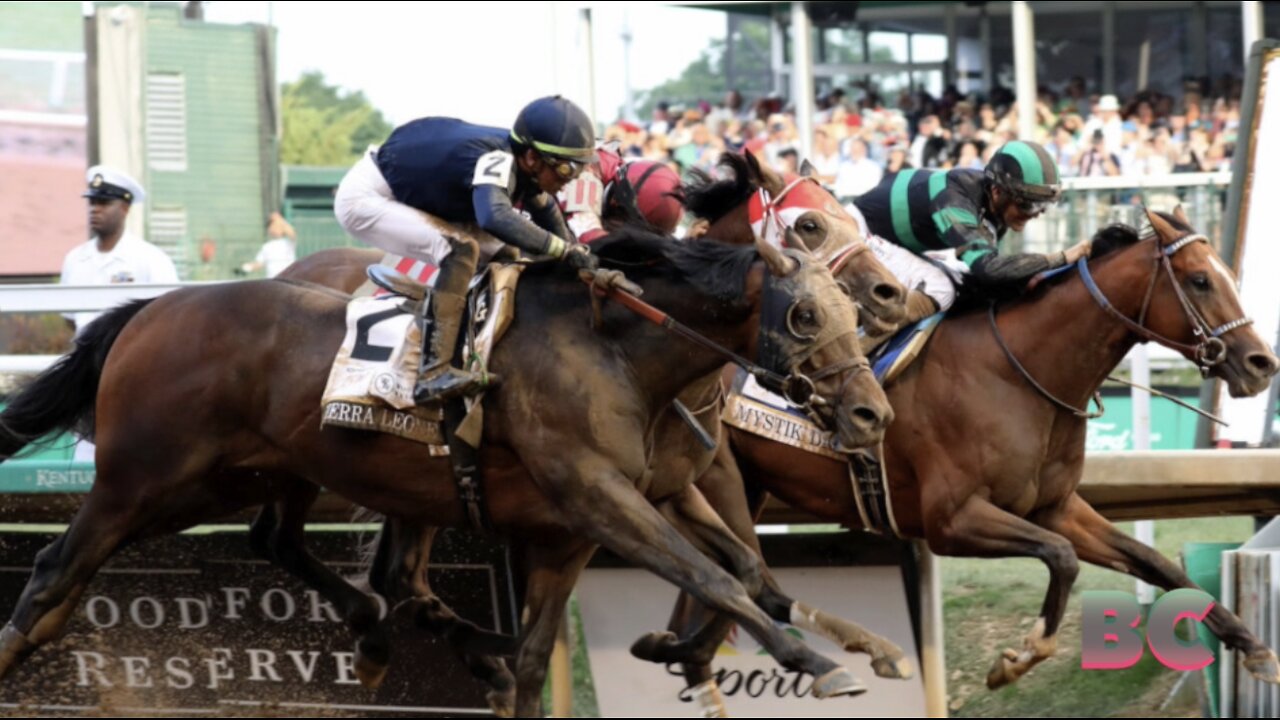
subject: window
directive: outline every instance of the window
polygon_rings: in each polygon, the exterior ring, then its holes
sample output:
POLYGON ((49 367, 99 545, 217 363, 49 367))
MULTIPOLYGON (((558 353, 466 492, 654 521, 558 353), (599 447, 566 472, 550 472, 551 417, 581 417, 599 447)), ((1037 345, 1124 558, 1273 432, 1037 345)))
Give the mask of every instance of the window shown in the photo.
POLYGON ((147 79, 146 112, 146 143, 148 164, 152 170, 182 172, 187 170, 186 114, 185 82, 182 75, 169 73, 151 73, 147 79))

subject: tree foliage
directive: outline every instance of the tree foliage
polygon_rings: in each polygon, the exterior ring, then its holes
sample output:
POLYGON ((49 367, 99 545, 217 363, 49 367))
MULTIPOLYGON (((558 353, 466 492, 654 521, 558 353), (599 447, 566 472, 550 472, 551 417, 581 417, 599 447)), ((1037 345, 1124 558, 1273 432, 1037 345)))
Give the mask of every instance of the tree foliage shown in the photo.
POLYGON ((317 71, 305 72, 297 81, 282 85, 283 135, 281 141, 281 163, 295 165, 330 166, 351 164, 368 145, 383 142, 393 129, 380 111, 373 107, 361 91, 348 92, 326 83, 323 74, 317 71))

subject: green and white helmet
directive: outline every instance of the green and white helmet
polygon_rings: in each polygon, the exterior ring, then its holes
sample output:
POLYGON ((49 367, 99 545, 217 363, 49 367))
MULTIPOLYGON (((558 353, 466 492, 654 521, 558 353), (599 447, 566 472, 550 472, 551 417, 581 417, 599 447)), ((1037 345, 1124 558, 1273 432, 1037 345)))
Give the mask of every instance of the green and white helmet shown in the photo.
POLYGON ((988 181, 1010 194, 1019 203, 1029 205, 1040 205, 1054 203, 1060 199, 1062 191, 1059 172, 1055 161, 1042 146, 1034 142, 1020 141, 1010 141, 1001 147, 986 166, 984 174, 988 181))

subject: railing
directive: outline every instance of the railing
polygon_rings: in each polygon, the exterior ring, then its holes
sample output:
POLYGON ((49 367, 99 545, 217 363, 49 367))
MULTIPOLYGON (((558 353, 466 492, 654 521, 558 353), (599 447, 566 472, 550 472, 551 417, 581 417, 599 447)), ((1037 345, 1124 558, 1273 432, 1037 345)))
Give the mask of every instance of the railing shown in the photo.
POLYGON ((1179 173, 1156 176, 1065 178, 1063 201, 1047 210, 1043 217, 1031 222, 1023 234, 1011 234, 1003 243, 1005 252, 1029 251, 1050 252, 1060 250, 1088 237, 1109 224, 1122 223, 1141 228, 1146 224, 1144 208, 1168 211, 1181 204, 1192 226, 1209 238, 1217 250, 1220 246, 1227 192, 1232 178, 1230 171, 1208 173, 1179 173))
MULTIPOLYGON (((85 311, 105 311, 130 300, 152 298, 182 287, 208 285, 217 283, 181 283, 177 284, 124 284, 97 286, 78 286, 47 284, 28 284, 0 285, 0 313, 63 313, 85 311)), ((31 373, 40 372, 56 360, 58 356, 44 355, 0 355, 0 373, 31 373)))

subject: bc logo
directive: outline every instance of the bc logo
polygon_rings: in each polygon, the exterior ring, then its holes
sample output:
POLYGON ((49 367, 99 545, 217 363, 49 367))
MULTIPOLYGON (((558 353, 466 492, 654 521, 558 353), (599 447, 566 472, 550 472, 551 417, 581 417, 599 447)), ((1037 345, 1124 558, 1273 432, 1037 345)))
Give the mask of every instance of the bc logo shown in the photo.
POLYGON ((1160 597, 1152 607, 1147 623, 1145 644, 1138 626, 1141 621, 1141 608, 1132 594, 1116 591, 1085 591, 1082 600, 1082 667, 1091 671, 1130 668, 1141 659, 1147 645, 1162 664, 1172 669, 1182 671, 1199 670, 1214 662, 1213 653, 1199 641, 1194 632, 1195 624, 1203 622, 1216 603, 1211 595, 1201 590, 1183 588, 1169 592, 1160 597), (1184 640, 1177 635, 1177 626, 1184 620, 1190 620, 1191 640, 1184 640))

